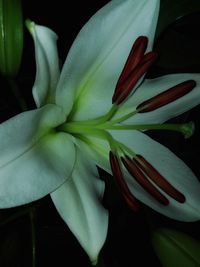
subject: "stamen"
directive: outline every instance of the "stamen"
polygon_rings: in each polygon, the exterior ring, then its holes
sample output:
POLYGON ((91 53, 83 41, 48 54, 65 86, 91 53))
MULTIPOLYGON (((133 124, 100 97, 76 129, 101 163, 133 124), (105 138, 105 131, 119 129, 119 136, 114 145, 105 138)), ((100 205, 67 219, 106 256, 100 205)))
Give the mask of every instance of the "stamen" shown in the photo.
POLYGON ((154 62, 156 59, 156 53, 152 52, 148 52, 143 58, 138 66, 132 70, 127 78, 123 82, 116 86, 116 88, 114 94, 112 98, 112 102, 118 105, 122 103, 129 95, 134 87, 140 79, 148 70, 154 62))
POLYGON ((147 176, 159 187, 167 194, 178 202, 183 203, 185 202, 185 196, 177 190, 160 174, 145 158, 140 155, 136 155, 136 156, 133 160, 134 163, 144 171, 147 176))
POLYGON ((191 91, 196 85, 196 82, 193 80, 187 80, 177 85, 172 87, 165 91, 145 101, 137 106, 136 110, 140 113, 148 112, 151 111, 156 110, 156 109, 174 101, 185 95, 191 91))
POLYGON ((145 36, 141 36, 137 38, 133 45, 126 62, 120 76, 118 80, 117 85, 121 84, 128 76, 133 69, 139 64, 142 59, 147 47, 148 42, 148 38, 145 36))
POLYGON ((135 165, 135 161, 131 160, 127 155, 125 158, 122 158, 122 161, 124 165, 133 178, 143 187, 146 191, 160 203, 166 206, 167 204, 168 206, 169 202, 167 198, 159 192, 159 190, 155 187, 153 185, 146 177, 142 171, 140 169, 136 163, 135 165))
POLYGON ((111 151, 109 155, 109 156, 111 168, 113 175, 118 186, 121 192, 124 199, 129 207, 134 211, 138 211, 139 207, 139 205, 135 198, 134 198, 127 185, 123 177, 122 171, 121 171, 119 163, 117 158, 111 151))

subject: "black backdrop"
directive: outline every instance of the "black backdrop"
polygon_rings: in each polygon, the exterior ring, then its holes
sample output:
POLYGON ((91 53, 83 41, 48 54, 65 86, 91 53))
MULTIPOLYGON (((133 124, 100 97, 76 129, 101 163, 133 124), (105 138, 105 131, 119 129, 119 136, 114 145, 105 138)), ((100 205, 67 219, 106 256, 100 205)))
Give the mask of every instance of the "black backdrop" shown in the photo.
MULTIPOLYGON (((106 191, 103 204, 109 209, 110 217, 108 236, 102 251, 102 256, 106 266, 113 267, 146 266, 146 262, 150 263, 155 267, 161 266, 158 259, 153 250, 150 240, 150 225, 170 227, 181 230, 200 240, 199 223, 181 223, 168 219, 145 207, 137 214, 132 213, 124 204, 112 183, 105 172, 99 169, 102 179, 106 179, 106 191)), ((58 215, 49 196, 32 204, 31 205, 35 223, 36 255, 36 267, 53 266, 90 266, 88 258, 68 228, 58 215)), ((163 74, 181 72, 200 72, 200 53, 198 49, 200 45, 200 38, 196 32, 200 25, 200 18, 199 13, 194 13, 184 17, 171 24, 160 33, 155 43, 155 49, 160 55, 157 62, 149 74, 150 78, 163 74), (170 43, 173 34, 173 45, 170 43)), ((83 25, 94 13, 108 1, 86 0, 80 2, 76 1, 27 1, 22 1, 24 18, 29 18, 39 24, 45 25, 53 29, 59 36, 58 45, 61 62, 63 62, 76 35, 83 25)), ((32 266, 31 230, 30 217, 22 211, 30 206, 1 210, 0 215, 2 221, 17 213, 23 214, 1 226, 0 231, 0 267, 26 267, 32 266)), ((151 136, 171 149, 191 167, 199 178, 200 172, 199 164, 200 160, 199 151, 200 144, 199 129, 200 107, 197 107, 172 121, 179 122, 194 120, 196 124, 196 132, 188 141, 178 134, 165 132, 160 133, 148 132, 151 136)), ((31 88, 34 81, 35 72, 34 51, 32 40, 25 28, 24 50, 21 68, 17 78, 21 91, 25 97, 31 110, 34 106, 31 94, 31 88)), ((3 121, 20 112, 15 100, 8 89, 6 81, 1 77, 0 119, 3 121)))

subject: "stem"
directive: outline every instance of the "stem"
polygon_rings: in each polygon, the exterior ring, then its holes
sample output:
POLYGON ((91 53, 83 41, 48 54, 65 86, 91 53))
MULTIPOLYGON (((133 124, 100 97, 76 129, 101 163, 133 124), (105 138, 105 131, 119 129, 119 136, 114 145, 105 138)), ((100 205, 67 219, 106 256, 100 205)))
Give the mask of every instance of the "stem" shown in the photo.
POLYGON ((4 220, 0 222, 0 227, 5 226, 5 225, 14 221, 22 216, 27 215, 29 211, 27 209, 23 209, 23 210, 18 211, 10 216, 4 220))
POLYGON ((30 219, 31 233, 32 249, 32 267, 36 267, 36 229, 35 225, 36 219, 36 212, 34 207, 32 208, 31 208, 29 213, 30 219))
POLYGON ((7 80, 9 81, 8 82, 12 92, 16 99, 18 103, 18 104, 22 111, 24 111, 28 110, 27 105, 24 98, 22 96, 19 89, 17 84, 15 80, 11 78, 7 80))

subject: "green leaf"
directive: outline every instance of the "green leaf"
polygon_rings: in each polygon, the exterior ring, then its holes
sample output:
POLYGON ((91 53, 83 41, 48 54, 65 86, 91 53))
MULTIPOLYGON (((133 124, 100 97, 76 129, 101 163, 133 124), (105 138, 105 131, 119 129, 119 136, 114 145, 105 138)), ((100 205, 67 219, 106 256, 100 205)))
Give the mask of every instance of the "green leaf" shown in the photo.
POLYGON ((23 24, 22 15, 21 0, 0 0, 0 73, 6 76, 13 77, 16 75, 19 69, 21 61, 23 46, 23 24))
POLYGON ((156 253, 163 267, 196 267, 200 266, 200 242, 191 237, 186 234, 177 231, 164 228, 162 228, 153 232, 152 239, 152 243, 156 253))

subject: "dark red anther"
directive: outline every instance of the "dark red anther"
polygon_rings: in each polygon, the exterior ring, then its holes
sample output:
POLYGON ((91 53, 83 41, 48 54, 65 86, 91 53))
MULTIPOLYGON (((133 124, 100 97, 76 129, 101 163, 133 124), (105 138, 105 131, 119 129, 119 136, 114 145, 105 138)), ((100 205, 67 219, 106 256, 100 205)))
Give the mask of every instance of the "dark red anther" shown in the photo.
POLYGON ((120 93, 122 83, 126 80, 129 75, 138 65, 141 61, 143 57, 147 47, 148 42, 148 38, 145 36, 139 36, 133 44, 132 48, 130 52, 126 62, 116 85, 115 91, 112 98, 113 102, 114 103, 116 99, 117 95, 121 94, 120 93))
POLYGON ((133 196, 130 191, 124 179, 117 157, 110 151, 109 158, 112 172, 118 186, 128 206, 134 211, 138 211, 139 207, 139 205, 137 201, 133 196))
POLYGON ((193 80, 187 80, 175 86, 174 86, 163 92, 143 102, 137 106, 137 111, 140 113, 148 112, 151 111, 156 110, 156 109, 174 101, 185 95, 191 91, 196 85, 196 82, 193 80))
POLYGON ((144 171, 149 178, 160 188, 171 197, 180 203, 184 203, 185 201, 185 196, 177 190, 160 174, 145 158, 140 155, 136 155, 136 156, 133 160, 133 162, 140 167, 142 171, 144 171))
POLYGON ((117 85, 121 84, 129 75, 132 70, 139 64, 142 59, 147 47, 148 42, 148 38, 145 36, 141 36, 137 38, 133 45, 126 62, 120 76, 118 80, 117 85))
POLYGON ((160 203, 166 206, 167 204, 168 206, 169 202, 167 198, 162 194, 160 192, 147 178, 144 174, 140 169, 136 163, 135 165, 135 161, 134 161, 127 156, 124 158, 122 158, 122 161, 124 165, 133 178, 143 187, 146 191, 160 203))
POLYGON ((112 99, 112 102, 118 104, 118 105, 122 103, 129 95, 132 91, 134 87, 140 79, 148 70, 155 61, 157 56, 156 53, 152 52, 150 52, 143 56, 143 58, 139 65, 132 70, 127 78, 121 84, 117 85, 115 92, 112 99))

